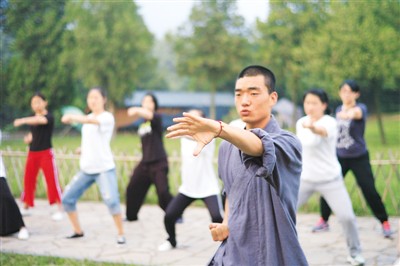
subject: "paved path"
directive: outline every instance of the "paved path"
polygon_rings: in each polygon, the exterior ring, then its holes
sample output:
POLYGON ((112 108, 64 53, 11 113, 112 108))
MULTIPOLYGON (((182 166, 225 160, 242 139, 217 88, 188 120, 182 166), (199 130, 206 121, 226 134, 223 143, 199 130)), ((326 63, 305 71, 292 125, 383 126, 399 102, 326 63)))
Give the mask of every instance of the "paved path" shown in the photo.
MULTIPOLYGON (((56 222, 51 220, 49 207, 44 200, 37 200, 36 206, 33 210, 32 215, 24 218, 31 234, 30 238, 26 241, 18 240, 16 236, 4 237, 0 238, 0 246, 1 252, 11 252, 29 254, 54 256, 142 265, 205 265, 218 247, 218 243, 212 241, 208 232, 209 216, 208 211, 201 207, 189 207, 184 214, 184 223, 177 225, 178 248, 171 251, 163 252, 157 251, 157 247, 166 239, 163 223, 163 213, 159 207, 146 205, 140 210, 138 222, 124 222, 127 244, 123 246, 116 245, 116 231, 111 218, 104 204, 96 202, 78 202, 78 209, 81 223, 86 237, 78 239, 64 239, 72 232, 68 219, 56 222)), ((308 259, 310 265, 346 265, 347 248, 339 225, 333 216, 330 222, 331 228, 330 232, 316 234, 310 233, 310 228, 318 218, 316 214, 299 214, 298 219, 298 226, 299 238, 308 259)), ((379 223, 372 217, 358 217, 358 224, 366 265, 393 265, 397 258, 398 228, 400 217, 391 217, 392 228, 397 232, 393 239, 384 239, 381 234, 379 223)))

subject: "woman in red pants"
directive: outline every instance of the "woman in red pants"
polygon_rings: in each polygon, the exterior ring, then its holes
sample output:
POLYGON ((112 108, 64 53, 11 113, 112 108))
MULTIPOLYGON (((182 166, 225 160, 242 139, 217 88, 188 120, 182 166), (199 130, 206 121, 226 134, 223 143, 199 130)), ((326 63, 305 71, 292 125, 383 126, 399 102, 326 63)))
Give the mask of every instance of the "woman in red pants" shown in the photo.
POLYGON ((58 181, 58 173, 55 162, 51 141, 54 124, 54 117, 47 111, 47 102, 45 96, 39 92, 36 92, 31 99, 31 107, 35 115, 29 117, 25 117, 14 120, 14 126, 18 127, 22 125, 30 125, 30 133, 24 137, 24 142, 30 145, 26 163, 24 178, 24 189, 21 198, 24 205, 20 212, 24 215, 29 215, 28 209, 34 206, 34 198, 38 173, 41 168, 43 171, 47 185, 47 192, 50 205, 57 204, 59 209, 52 215, 52 220, 60 220, 63 218, 61 201, 61 188, 58 181))

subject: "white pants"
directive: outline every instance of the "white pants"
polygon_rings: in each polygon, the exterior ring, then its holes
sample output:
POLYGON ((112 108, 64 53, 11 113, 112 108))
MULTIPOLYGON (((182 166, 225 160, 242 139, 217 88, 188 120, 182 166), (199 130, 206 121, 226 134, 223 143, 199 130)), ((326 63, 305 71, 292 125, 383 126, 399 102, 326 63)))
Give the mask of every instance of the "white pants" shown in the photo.
POLYGON ((358 233, 356 222, 356 218, 353 210, 351 201, 342 177, 340 176, 335 179, 327 182, 318 183, 301 180, 300 184, 297 209, 307 202, 314 192, 320 193, 324 198, 338 219, 342 226, 345 235, 348 248, 351 256, 355 256, 361 252, 361 248, 358 233))

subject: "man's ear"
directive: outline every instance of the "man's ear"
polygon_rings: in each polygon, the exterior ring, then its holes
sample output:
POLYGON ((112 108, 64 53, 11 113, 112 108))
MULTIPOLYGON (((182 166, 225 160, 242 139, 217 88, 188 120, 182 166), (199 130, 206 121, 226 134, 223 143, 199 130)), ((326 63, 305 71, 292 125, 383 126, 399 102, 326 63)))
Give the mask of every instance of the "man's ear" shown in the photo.
POLYGON ((278 100, 278 95, 276 91, 275 91, 271 93, 270 92, 270 97, 273 102, 276 103, 278 100))

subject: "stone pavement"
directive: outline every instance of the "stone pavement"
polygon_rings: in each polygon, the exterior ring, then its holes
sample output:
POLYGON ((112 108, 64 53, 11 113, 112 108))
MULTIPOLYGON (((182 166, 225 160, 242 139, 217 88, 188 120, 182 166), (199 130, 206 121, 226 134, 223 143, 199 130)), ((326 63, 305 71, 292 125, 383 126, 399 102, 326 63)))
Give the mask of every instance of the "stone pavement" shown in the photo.
MULTIPOLYGON (((25 241, 17 239, 16 235, 0 238, 0 247, 1 253, 6 252, 51 256, 140 265, 205 265, 214 253, 219 244, 211 240, 208 228, 210 220, 208 212, 204 207, 188 207, 183 216, 184 222, 177 225, 177 237, 179 248, 161 253, 156 249, 167 237, 163 224, 163 211, 157 206, 144 205, 139 214, 139 221, 133 222, 123 222, 127 240, 127 244, 119 247, 116 243, 116 229, 105 205, 98 202, 78 202, 78 208, 81 224, 86 236, 78 239, 65 239, 66 236, 72 234, 72 229, 66 216, 62 221, 52 221, 50 215, 50 208, 45 200, 37 200, 31 216, 23 217, 30 232, 30 239, 25 241)), ((329 232, 313 234, 310 229, 317 219, 317 214, 299 214, 297 223, 299 238, 308 259, 310 265, 346 265, 347 250, 344 237, 341 233, 341 228, 334 216, 330 222, 331 228, 329 232)), ((358 224, 366 265, 393 265, 397 258, 398 228, 400 217, 391 217, 390 220, 393 228, 396 232, 393 239, 383 239, 379 224, 373 217, 358 217, 358 224)))

